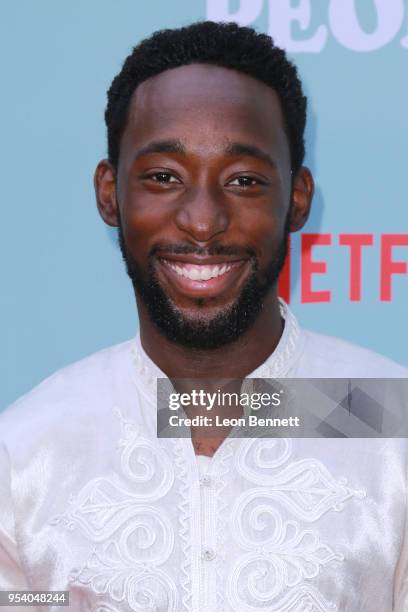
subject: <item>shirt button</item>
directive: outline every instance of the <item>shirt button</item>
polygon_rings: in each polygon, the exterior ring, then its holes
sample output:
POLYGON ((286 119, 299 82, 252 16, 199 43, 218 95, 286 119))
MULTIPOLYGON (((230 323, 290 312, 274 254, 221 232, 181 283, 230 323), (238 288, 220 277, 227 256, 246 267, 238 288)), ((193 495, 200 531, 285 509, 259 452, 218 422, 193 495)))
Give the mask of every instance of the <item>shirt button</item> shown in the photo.
POLYGON ((210 476, 206 475, 200 478, 200 485, 202 486, 209 487, 212 485, 212 481, 210 476))
POLYGON ((216 552, 211 548, 207 548, 202 551, 202 555, 201 556, 204 561, 210 561, 214 560, 216 556, 216 552))

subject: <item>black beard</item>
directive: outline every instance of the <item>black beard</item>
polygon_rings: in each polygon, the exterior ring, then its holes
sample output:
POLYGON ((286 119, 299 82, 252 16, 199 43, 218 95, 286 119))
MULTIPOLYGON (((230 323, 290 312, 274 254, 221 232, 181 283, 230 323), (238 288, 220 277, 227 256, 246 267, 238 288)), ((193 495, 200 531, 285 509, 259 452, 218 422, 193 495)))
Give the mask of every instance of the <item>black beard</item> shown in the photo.
MULTIPOLYGON (((177 308, 167 296, 157 280, 154 268, 154 255, 160 247, 154 247, 149 255, 147 281, 143 277, 142 270, 126 249, 122 225, 119 218, 118 240, 124 262, 135 291, 141 298, 153 323, 159 332, 172 342, 192 349, 205 350, 216 349, 235 341, 252 326, 264 306, 263 301, 266 295, 275 284, 283 267, 288 250, 289 228, 289 213, 286 219, 283 239, 263 276, 262 281, 258 277, 259 264, 254 251, 248 250, 244 252, 250 256, 253 263, 252 272, 236 301, 209 320, 198 318, 194 320, 189 319, 177 308)), ((179 245, 163 248, 162 244, 160 248, 168 253, 183 254, 189 253, 213 255, 227 255, 238 254, 237 250, 227 247, 215 246, 210 249, 202 249, 187 245, 179 245)), ((195 300, 198 309, 205 304, 204 298, 195 300)))

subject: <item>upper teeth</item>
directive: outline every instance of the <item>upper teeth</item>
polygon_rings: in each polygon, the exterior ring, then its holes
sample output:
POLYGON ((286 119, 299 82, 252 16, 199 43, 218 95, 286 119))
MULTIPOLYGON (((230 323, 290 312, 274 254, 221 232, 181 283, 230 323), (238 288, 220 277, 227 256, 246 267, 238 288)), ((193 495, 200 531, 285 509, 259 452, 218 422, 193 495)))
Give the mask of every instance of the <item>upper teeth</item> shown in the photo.
POLYGON ((198 265, 194 267, 187 268, 173 263, 167 262, 170 267, 178 274, 187 278, 191 280, 208 280, 214 278, 223 274, 231 269, 232 265, 228 264, 210 266, 208 265, 198 265))

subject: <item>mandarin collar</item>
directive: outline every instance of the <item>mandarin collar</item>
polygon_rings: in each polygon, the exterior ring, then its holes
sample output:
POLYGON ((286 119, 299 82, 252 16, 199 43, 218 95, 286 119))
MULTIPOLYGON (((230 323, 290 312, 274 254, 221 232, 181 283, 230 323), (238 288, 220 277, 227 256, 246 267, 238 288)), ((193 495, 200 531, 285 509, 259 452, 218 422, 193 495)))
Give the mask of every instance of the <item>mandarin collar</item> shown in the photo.
MULTIPOLYGON (((292 368, 298 358, 303 347, 304 339, 302 331, 296 318, 286 303, 279 297, 281 315, 284 320, 284 329, 278 344, 272 354, 257 368, 246 377, 249 378, 278 378, 285 377, 292 368)), ((155 395, 157 378, 166 378, 165 374, 153 361, 147 354, 143 348, 140 337, 139 332, 131 343, 131 352, 134 377, 137 384, 143 383, 146 391, 151 390, 155 395)))

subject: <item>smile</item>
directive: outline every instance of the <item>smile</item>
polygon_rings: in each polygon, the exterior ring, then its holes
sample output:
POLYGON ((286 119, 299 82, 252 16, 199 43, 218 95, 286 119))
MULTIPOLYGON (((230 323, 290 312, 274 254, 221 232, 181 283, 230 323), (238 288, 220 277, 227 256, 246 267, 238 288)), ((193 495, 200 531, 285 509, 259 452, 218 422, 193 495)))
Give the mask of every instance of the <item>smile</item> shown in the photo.
POLYGON ((221 293, 227 291, 235 291, 241 284, 242 280, 248 273, 250 268, 249 264, 249 260, 244 259, 232 261, 222 261, 206 263, 199 263, 174 259, 167 259, 160 256, 159 260, 162 269, 166 277, 178 292, 190 297, 215 297, 221 293))
POLYGON ((191 280, 204 281, 219 277, 227 272, 232 268, 232 264, 216 265, 204 265, 184 264, 182 263, 176 264, 166 261, 166 262, 179 276, 183 276, 191 280))

